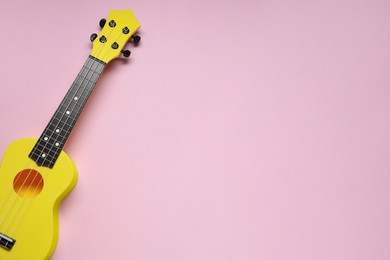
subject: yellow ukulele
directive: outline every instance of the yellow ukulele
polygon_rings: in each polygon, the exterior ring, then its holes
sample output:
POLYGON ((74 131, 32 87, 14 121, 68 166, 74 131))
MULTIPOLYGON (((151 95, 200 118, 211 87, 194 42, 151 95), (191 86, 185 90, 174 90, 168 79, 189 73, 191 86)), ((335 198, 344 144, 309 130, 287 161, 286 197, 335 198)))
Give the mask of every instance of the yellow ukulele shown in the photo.
POLYGON ((28 138, 16 140, 5 151, 0 169, 0 260, 40 260, 49 259, 55 249, 58 238, 58 207, 63 198, 70 192, 77 182, 77 169, 70 157, 62 150, 77 120, 106 64, 117 57, 122 53, 126 57, 130 56, 130 51, 122 50, 127 41, 139 42, 140 37, 133 35, 140 25, 134 16, 131 10, 114 10, 109 13, 107 20, 103 19, 99 22, 102 29, 100 35, 92 34, 91 39, 93 46, 91 53, 77 77, 45 129, 39 139, 35 138, 28 138))

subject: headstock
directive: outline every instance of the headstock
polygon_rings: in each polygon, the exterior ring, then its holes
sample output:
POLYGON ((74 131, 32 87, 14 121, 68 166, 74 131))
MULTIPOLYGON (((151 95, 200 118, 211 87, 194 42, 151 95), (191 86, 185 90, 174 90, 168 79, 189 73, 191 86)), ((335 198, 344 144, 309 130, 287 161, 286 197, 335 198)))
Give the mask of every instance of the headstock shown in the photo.
POLYGON ((91 36, 91 40, 93 44, 91 55, 92 56, 106 63, 108 63, 112 60, 119 56, 121 51, 125 57, 128 57, 130 55, 130 51, 126 50, 123 51, 122 50, 131 37, 135 43, 139 42, 140 38, 139 36, 134 36, 134 34, 140 26, 133 13, 131 10, 111 10, 107 19, 108 20, 103 19, 99 22, 102 29, 99 35, 93 34, 91 36))

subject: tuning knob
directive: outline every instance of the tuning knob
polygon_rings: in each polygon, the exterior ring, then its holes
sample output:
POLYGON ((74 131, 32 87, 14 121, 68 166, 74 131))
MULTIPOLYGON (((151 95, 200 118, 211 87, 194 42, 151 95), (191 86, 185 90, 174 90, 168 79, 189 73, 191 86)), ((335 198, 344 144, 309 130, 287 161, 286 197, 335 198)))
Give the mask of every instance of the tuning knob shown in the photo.
POLYGON ((138 44, 140 42, 141 38, 141 37, 137 35, 133 35, 132 37, 131 35, 131 38, 135 44, 138 44))
POLYGON ((97 34, 95 33, 93 33, 90 37, 90 41, 92 42, 97 38, 97 34))
POLYGON ((106 22, 106 19, 102 18, 99 23, 99 25, 102 29, 103 28, 106 22))
POLYGON ((131 52, 130 50, 122 50, 122 52, 123 56, 127 58, 128 57, 130 56, 131 52))

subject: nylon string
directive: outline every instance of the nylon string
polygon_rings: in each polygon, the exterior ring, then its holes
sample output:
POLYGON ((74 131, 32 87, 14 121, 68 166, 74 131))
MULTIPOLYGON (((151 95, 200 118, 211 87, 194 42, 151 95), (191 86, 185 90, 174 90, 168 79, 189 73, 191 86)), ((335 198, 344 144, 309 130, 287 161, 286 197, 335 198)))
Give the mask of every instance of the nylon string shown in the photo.
MULTIPOLYGON (((37 172, 34 177, 26 192, 27 194, 39 173, 36 169, 38 168, 35 165, 29 172, 21 187, 19 188, 18 192, 14 194, 14 198, 4 215, 0 221, 0 227, 3 223, 14 204, 17 198, 18 194, 23 188, 27 179, 28 179, 34 169, 37 172)), ((20 224, 33 200, 33 198, 30 198, 29 202, 24 208, 13 230, 9 236, 12 236, 17 229, 20 224)), ((97 67, 95 69, 93 68, 95 64, 99 65, 99 62, 94 59, 92 62, 91 67, 87 69, 86 77, 84 77, 80 85, 77 89, 72 98, 73 99, 76 97, 77 93, 83 86, 83 84, 87 78, 88 73, 95 70, 97 67)), ((3 231, 4 235, 6 232, 14 220, 18 212, 25 200, 24 196, 19 203, 14 213, 5 229, 3 231)), ((41 183, 45 178, 46 180, 46 175, 49 170, 48 168, 43 174, 41 174, 42 178, 39 182, 35 189, 33 193, 34 194, 41 183)), ((1 207, 7 201, 11 192, 12 192, 12 186, 6 197, 2 202, 1 207)), ((61 114, 61 118, 56 126, 57 129, 66 113, 61 114)), ((97 57, 99 57, 102 50, 103 44, 101 44, 99 48, 97 57)), ((85 91, 88 91, 85 87, 79 95, 83 95, 85 91)), ((76 81, 80 79, 81 73, 79 73, 75 80, 76 81)), ((71 102, 70 102, 66 109, 67 110, 71 107, 71 102)), ((111 50, 110 48, 104 55, 105 57, 111 50)), ((32 160, 28 160, 25 166, 27 166, 32 160)), ((20 177, 20 174, 14 182, 17 182, 20 177)), ((66 124, 71 117, 68 117, 65 122, 66 124)), ((92 79, 93 75, 93 72, 88 80, 92 79)), ((46 148, 48 142, 47 141, 43 149, 46 148)), ((89 58, 85 64, 85 65, 89 62, 89 58)), ((113 29, 112 28, 109 34, 110 35, 113 29)), ((48 153, 54 150, 50 149, 48 153)), ((53 132, 49 138, 55 133, 53 132)), ((47 156, 44 160, 47 160, 47 156)), ((53 162, 49 160, 50 163, 53 162)))

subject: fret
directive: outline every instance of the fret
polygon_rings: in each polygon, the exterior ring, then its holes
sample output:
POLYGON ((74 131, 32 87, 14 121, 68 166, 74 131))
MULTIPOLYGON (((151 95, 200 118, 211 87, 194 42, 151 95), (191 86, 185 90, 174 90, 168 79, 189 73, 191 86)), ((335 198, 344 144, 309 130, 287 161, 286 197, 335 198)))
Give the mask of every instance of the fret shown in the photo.
POLYGON ((35 149, 34 154, 40 156, 41 158, 44 153, 47 156, 51 156, 53 157, 61 152, 60 146, 56 147, 54 147, 50 149, 45 147, 35 149))
POLYGON ((43 151, 45 147, 45 145, 38 143, 37 144, 36 150, 39 151, 43 151))
POLYGON ((94 84, 97 82, 94 82, 85 77, 81 75, 78 75, 80 76, 76 79, 75 84, 75 85, 80 86, 86 85, 87 82, 87 84, 91 83, 94 84))
POLYGON ((82 107, 80 106, 76 108, 77 107, 72 108, 70 105, 66 106, 65 105, 61 105, 58 109, 56 113, 57 114, 56 117, 57 120, 67 120, 68 118, 71 119, 75 117, 75 115, 78 115, 81 111, 82 107), (61 118, 58 118, 59 117, 61 118))
POLYGON ((46 141, 44 142, 47 143, 50 145, 55 145, 57 147, 56 143, 60 144, 58 146, 62 144, 63 144, 63 143, 65 139, 57 139, 51 138, 46 141))
POLYGON ((39 141, 37 142, 36 151, 45 151, 50 149, 49 148, 58 149, 57 148, 64 142, 60 142, 60 140, 55 140, 51 141, 45 141, 43 142, 39 141), (57 143, 58 143, 58 145, 54 145, 57 143), (50 147, 48 148, 46 147, 50 147))
POLYGON ((47 129, 43 132, 45 136, 49 138, 49 139, 56 138, 66 138, 69 133, 70 135, 71 129, 65 130, 67 129, 63 129, 61 130, 57 128, 55 130, 51 129, 47 129), (56 130, 58 129, 59 131, 56 130))
POLYGON ((35 152, 31 152, 31 156, 32 155, 37 158, 42 158, 43 160, 52 161, 55 157, 55 153, 53 151, 49 151, 46 153, 45 153, 41 151, 33 151, 35 152), (46 156, 43 156, 44 155, 46 156))
POLYGON ((102 63, 97 63, 92 60, 88 60, 84 66, 86 68, 100 75, 102 72, 104 68, 105 63, 102 67, 102 63))
POLYGON ((89 70, 90 71, 86 70, 82 70, 84 71, 80 73, 79 76, 80 79, 86 80, 93 83, 96 83, 98 79, 99 75, 99 74, 93 71, 89 70))
POLYGON ((62 128, 58 125, 54 125, 50 123, 49 123, 45 131, 44 132, 44 133, 48 133, 49 136, 54 135, 52 134, 56 135, 60 135, 64 133, 70 133, 70 129, 66 130, 65 128, 62 128))
POLYGON ((85 83, 84 81, 84 88, 85 86, 86 90, 91 91, 92 91, 92 90, 95 85, 96 84, 90 81, 86 81, 85 83))
POLYGON ((96 72, 92 72, 88 74, 90 74, 90 76, 91 82, 96 83, 99 77, 99 74, 95 73, 96 72))
POLYGON ((69 136, 69 134, 65 135, 54 135, 52 136, 48 135, 48 140, 45 141, 45 140, 38 141, 37 144, 38 146, 38 142, 40 145, 41 143, 49 147, 53 147, 53 144, 56 142, 65 143, 67 139, 69 136))
POLYGON ((40 137, 31 152, 29 156, 32 159, 40 166, 53 167, 80 115, 101 74, 105 67, 105 63, 91 56, 90 55, 80 72, 60 104, 40 137))
POLYGON ((88 89, 86 89, 85 84, 81 85, 74 83, 72 86, 71 95, 70 95, 71 97, 76 96, 77 98, 81 98, 80 97, 85 100, 88 99, 89 96, 91 91, 88 89))
POLYGON ((71 110, 78 110, 82 109, 82 105, 78 103, 81 103, 81 101, 77 101, 79 102, 73 100, 69 100, 67 97, 61 104, 61 106, 67 108, 71 110))
POLYGON ((48 149, 53 149, 62 145, 66 142, 67 137, 61 136, 59 136, 55 138, 50 138, 47 140, 46 141, 41 138, 40 138, 36 144, 35 148, 38 150, 42 151, 48 147, 48 149), (60 145, 55 145, 58 143, 60 145))
MULTIPOLYGON (((68 102, 68 104, 75 103, 73 104, 78 104, 80 102, 84 102, 84 100, 81 100, 81 97, 73 94, 71 95, 66 95, 64 99, 64 101, 68 102)), ((84 97, 83 99, 85 99, 84 97)))
POLYGON ((39 152, 46 151, 53 150, 53 151, 57 149, 62 145, 64 144, 65 139, 59 140, 61 139, 54 139, 46 141, 39 140, 36 145, 35 148, 36 148, 35 151, 41 151, 39 152))
POLYGON ((75 101, 74 97, 71 101, 69 97, 65 97, 60 105, 60 106, 64 107, 68 107, 70 105, 74 106, 75 105, 82 106, 87 100, 89 96, 89 95, 85 97, 80 93, 79 95, 74 95, 76 99, 75 101))
MULTIPOLYGON (((54 114, 53 119, 55 119, 61 121, 68 119, 63 117, 65 116, 64 115, 60 113, 55 113, 55 116, 54 114)), ((76 120, 71 118, 68 118, 70 117, 67 118, 71 120, 67 120, 68 124, 70 121, 70 124, 73 124, 73 122, 71 122, 76 120)))
POLYGON ((85 88, 85 83, 84 83, 81 85, 74 82, 72 85, 72 89, 70 91, 73 95, 80 96, 84 97, 82 98, 86 98, 88 97, 90 93, 89 93, 90 91, 85 88))
POLYGON ((53 167, 56 160, 59 157, 50 156, 44 157, 44 158, 39 155, 34 154, 36 153, 31 153, 30 156, 30 158, 34 160, 37 164, 41 166, 44 166, 49 165, 46 167, 53 165, 53 167))
POLYGON ((85 97, 80 94, 73 93, 69 93, 65 98, 66 102, 69 102, 71 104, 75 104, 79 105, 84 103, 85 101, 86 103, 87 97, 85 97))
MULTIPOLYGON (((85 67, 83 68, 85 68, 82 72, 78 74, 79 78, 83 80, 88 81, 95 83, 97 83, 96 82, 98 78, 99 74, 85 67)), ((79 80, 78 82, 80 82, 79 80)))
MULTIPOLYGON (((71 122, 60 121, 59 119, 54 118, 51 120, 51 124, 53 125, 57 125, 61 128, 62 127, 66 127, 70 129, 74 126, 73 125, 71 122)), ((71 119, 74 120, 76 119, 71 119)))

